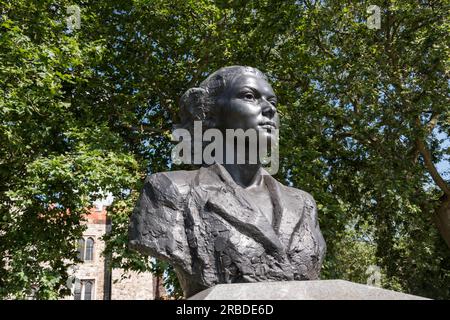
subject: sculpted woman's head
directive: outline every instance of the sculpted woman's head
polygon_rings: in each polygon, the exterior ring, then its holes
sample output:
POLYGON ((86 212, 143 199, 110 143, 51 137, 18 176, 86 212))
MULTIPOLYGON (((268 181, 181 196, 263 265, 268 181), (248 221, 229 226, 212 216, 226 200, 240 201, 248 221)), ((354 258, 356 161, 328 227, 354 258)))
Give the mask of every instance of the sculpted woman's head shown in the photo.
POLYGON ((180 103, 181 124, 177 126, 174 132, 175 140, 179 141, 182 135, 184 141, 173 149, 172 155, 176 162, 191 164, 210 164, 214 162, 225 165, 228 171, 239 170, 241 175, 245 174, 252 175, 261 165, 270 163, 270 167, 264 166, 270 174, 275 174, 278 169, 278 136, 279 118, 276 107, 277 103, 277 98, 266 76, 256 68, 239 66, 223 67, 207 77, 198 87, 189 89, 182 97, 180 103), (255 165, 251 170, 236 167, 232 168, 235 164, 255 165))
POLYGON ((192 132, 194 121, 202 121, 203 129, 217 128, 223 131, 227 129, 253 129, 266 135, 270 135, 269 130, 277 129, 279 125, 278 113, 276 108, 277 100, 272 88, 264 74, 256 68, 239 66, 231 66, 219 69, 202 82, 199 87, 189 89, 181 98, 181 127, 187 129, 192 132))

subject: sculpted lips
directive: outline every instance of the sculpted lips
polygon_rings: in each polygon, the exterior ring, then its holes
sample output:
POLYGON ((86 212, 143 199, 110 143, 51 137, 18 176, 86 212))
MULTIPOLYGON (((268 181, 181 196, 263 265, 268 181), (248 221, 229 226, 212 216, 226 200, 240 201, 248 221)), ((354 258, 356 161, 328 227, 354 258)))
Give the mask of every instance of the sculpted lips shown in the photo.
POLYGON ((266 129, 276 129, 276 125, 275 122, 271 121, 265 121, 258 123, 259 126, 266 129))

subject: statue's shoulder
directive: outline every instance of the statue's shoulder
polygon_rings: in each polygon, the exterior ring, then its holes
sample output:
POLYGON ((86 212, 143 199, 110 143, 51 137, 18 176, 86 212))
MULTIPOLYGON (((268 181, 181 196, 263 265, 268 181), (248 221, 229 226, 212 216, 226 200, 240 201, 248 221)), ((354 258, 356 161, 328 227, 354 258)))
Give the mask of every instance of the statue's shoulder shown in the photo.
POLYGON ((293 197, 299 201, 304 202, 304 204, 308 207, 315 207, 316 203, 313 196, 309 193, 303 190, 289 186, 288 186, 281 184, 281 188, 282 194, 291 195, 289 196, 293 197))
POLYGON ((191 182, 197 174, 198 170, 180 170, 178 171, 172 171, 155 173, 147 176, 145 180, 145 184, 144 187, 153 189, 160 192, 165 193, 186 194, 190 188, 191 182))

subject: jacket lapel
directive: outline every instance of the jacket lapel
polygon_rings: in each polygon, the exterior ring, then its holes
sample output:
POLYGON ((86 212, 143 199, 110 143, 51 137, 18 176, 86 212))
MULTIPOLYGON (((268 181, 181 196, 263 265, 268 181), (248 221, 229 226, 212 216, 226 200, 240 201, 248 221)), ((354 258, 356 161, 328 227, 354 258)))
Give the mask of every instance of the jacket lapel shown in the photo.
POLYGON ((299 201, 299 199, 288 190, 280 190, 283 186, 270 175, 264 171, 264 179, 267 187, 271 195, 274 210, 273 223, 273 227, 278 237, 285 246, 287 248, 289 248, 292 240, 293 233, 299 229, 303 217, 304 201, 299 201))
MULTIPOLYGON (((199 174, 209 176, 207 177, 199 177, 199 181, 209 181, 206 187, 207 195, 206 205, 207 209, 216 213, 242 233, 258 241, 268 250, 281 255, 285 252, 284 247, 279 238, 273 226, 269 222, 265 216, 247 197, 247 193, 238 185, 234 181, 225 168, 218 164, 215 164, 205 169, 199 174)), ((281 219, 280 211, 282 207, 277 199, 274 204, 274 222, 275 226, 280 226, 279 220, 281 219)), ((279 192, 276 197, 278 199, 279 192)))

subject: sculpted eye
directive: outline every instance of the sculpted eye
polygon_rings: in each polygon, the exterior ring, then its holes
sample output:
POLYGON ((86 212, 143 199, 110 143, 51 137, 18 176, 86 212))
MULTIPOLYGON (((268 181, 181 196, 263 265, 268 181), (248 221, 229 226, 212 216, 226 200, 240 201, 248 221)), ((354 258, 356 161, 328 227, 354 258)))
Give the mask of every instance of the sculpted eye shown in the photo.
POLYGON ((249 100, 254 100, 255 98, 254 94, 250 92, 247 92, 243 94, 244 99, 249 100))

